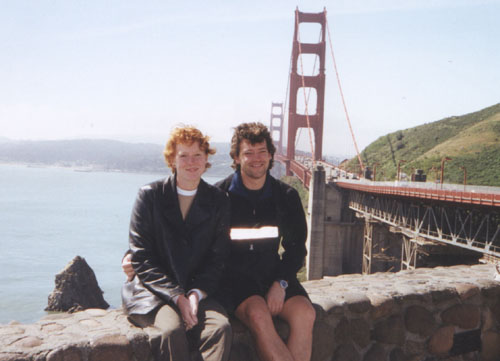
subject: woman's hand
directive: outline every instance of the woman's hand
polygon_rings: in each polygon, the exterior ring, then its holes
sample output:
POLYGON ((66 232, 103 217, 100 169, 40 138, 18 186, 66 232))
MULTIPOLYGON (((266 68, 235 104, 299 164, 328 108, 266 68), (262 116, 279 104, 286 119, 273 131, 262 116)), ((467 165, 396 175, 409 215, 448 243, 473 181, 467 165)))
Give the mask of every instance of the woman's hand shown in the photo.
POLYGON ((177 299, 177 305, 181 313, 184 323, 187 331, 191 329, 198 324, 197 314, 198 306, 198 295, 194 292, 187 297, 181 294, 177 299))

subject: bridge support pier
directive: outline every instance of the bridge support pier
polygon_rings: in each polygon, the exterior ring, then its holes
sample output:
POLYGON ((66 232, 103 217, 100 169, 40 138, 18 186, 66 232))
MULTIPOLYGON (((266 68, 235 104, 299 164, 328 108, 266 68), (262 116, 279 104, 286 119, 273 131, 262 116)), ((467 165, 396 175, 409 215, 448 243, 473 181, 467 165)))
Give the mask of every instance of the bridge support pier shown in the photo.
POLYGON ((326 187, 325 178, 325 172, 322 166, 319 166, 313 170, 312 179, 310 185, 308 209, 309 213, 308 222, 309 220, 307 245, 308 251, 308 256, 306 260, 307 276, 308 280, 320 279, 323 277, 324 261, 325 226, 324 222, 325 206, 325 191, 326 187))
POLYGON ((308 280, 320 279, 324 276, 333 276, 348 273, 361 273, 362 242, 363 232, 362 224, 354 219, 353 214, 347 207, 347 199, 344 193, 337 188, 334 184, 325 182, 325 172, 322 166, 318 166, 313 171, 309 192, 308 223, 308 238, 307 242, 308 254, 306 259, 307 275, 308 280))

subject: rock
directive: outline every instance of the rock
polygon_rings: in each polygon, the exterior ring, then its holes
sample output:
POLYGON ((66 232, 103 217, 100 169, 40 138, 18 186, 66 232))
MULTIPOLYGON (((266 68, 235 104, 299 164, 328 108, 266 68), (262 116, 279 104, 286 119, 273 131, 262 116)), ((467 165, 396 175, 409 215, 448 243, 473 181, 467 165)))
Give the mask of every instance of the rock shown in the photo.
POLYGON ((436 327, 436 323, 432 313, 425 308, 421 306, 411 306, 406 310, 405 317, 405 322, 407 330, 413 333, 423 336, 430 336, 434 331, 436 327))
POLYGON ((453 345, 454 326, 446 326, 437 330, 434 334, 429 340, 428 349, 431 354, 438 355, 444 355, 449 352, 453 345))
POLYGON ((84 310, 90 308, 96 308, 105 309, 109 308, 109 304, 103 299, 103 293, 98 284, 97 280, 93 271, 83 257, 77 256, 59 273, 55 277, 55 288, 48 298, 48 305, 45 311, 55 311, 74 312, 84 310))

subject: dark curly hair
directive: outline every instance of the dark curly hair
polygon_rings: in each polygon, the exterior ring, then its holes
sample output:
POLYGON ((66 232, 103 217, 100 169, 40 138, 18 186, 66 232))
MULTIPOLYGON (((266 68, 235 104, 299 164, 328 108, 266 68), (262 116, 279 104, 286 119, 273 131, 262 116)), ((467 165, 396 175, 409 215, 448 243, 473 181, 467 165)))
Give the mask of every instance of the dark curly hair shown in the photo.
POLYGON ((239 157, 240 151, 240 145, 243 140, 247 140, 253 145, 257 143, 266 142, 267 149, 271 156, 268 170, 272 168, 276 149, 273 143, 271 134, 266 126, 259 122, 253 122, 251 123, 243 123, 239 125, 234 129, 234 133, 232 137, 231 144, 230 155, 233 160, 232 168, 239 171, 240 165, 236 163, 235 159, 239 157))

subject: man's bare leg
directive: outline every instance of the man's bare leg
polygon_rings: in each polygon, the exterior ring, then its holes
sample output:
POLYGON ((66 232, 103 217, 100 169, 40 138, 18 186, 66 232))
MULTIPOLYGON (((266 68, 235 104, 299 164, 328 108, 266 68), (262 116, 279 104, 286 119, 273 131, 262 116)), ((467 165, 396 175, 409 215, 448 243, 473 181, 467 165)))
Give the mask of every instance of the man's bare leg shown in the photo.
POLYGON ((295 361, 291 353, 276 331, 271 314, 264 298, 260 296, 251 296, 242 302, 238 307, 235 312, 236 317, 246 325, 250 330, 254 338, 259 356, 262 361, 295 361))
POLYGON ((287 344, 288 349, 293 357, 295 361, 307 361, 311 360, 312 346, 313 328, 316 315, 315 310, 310 301, 305 296, 293 296, 284 303, 283 309, 278 316, 289 324, 290 331, 287 344))

